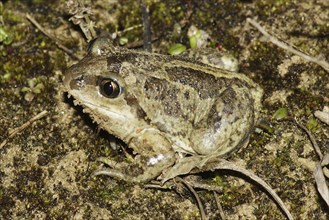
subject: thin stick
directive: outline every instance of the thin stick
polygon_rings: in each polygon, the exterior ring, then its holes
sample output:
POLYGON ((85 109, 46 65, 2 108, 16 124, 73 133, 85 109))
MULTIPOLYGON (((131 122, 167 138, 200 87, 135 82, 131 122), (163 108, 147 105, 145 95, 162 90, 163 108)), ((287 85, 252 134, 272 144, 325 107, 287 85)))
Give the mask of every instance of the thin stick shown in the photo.
POLYGON ((38 120, 44 117, 48 114, 48 111, 44 110, 26 122, 22 125, 16 128, 9 132, 9 134, 6 140, 3 141, 0 145, 0 149, 1 149, 7 144, 8 140, 12 138, 17 135, 17 134, 21 132, 31 125, 33 122, 38 120))
POLYGON ((53 36, 44 29, 33 17, 28 14, 26 14, 26 18, 38 29, 45 35, 53 41, 57 46, 58 47, 68 54, 73 58, 76 60, 80 60, 80 58, 74 54, 74 52, 63 45, 53 36))
POLYGON ((143 42, 144 50, 146 50, 148 52, 152 52, 151 37, 151 30, 150 19, 149 10, 148 6, 146 6, 144 1, 141 1, 141 8, 143 24, 143 42))
POLYGON ((213 191, 213 192, 215 199, 219 212, 220 218, 221 220, 225 220, 225 215, 221 205, 218 197, 217 192, 213 191))
POLYGON ((266 32, 264 28, 260 26, 260 24, 254 20, 250 18, 247 18, 247 22, 249 23, 259 30, 266 38, 266 39, 279 47, 284 49, 290 52, 299 56, 307 61, 315 63, 319 65, 328 72, 329 72, 329 63, 322 59, 323 60, 313 57, 312 57, 300 51, 295 49, 290 45, 281 41, 276 38, 272 36, 267 32, 266 32))
POLYGON ((305 132, 306 132, 312 144, 314 149, 318 155, 320 159, 320 161, 322 160, 323 156, 322 152, 321 152, 320 148, 317 143, 314 137, 310 131, 296 119, 295 118, 295 123, 305 132))
POLYGON ((206 220, 206 217, 204 209, 200 199, 196 192, 193 188, 193 187, 190 186, 189 183, 188 183, 183 179, 179 177, 175 177, 175 179, 183 183, 191 192, 194 196, 197 202, 199 209, 201 217, 202 220, 206 220))

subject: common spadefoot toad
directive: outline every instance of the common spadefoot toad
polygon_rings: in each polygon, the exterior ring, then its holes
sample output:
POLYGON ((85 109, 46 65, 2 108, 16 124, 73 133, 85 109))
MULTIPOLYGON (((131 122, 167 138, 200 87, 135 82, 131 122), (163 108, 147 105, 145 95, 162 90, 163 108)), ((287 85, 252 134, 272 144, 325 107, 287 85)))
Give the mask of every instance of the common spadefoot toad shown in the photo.
MULTIPOLYGON (((190 161, 194 159, 222 157, 247 144, 261 105, 262 89, 250 79, 244 75, 211 66, 201 62, 181 57, 149 53, 113 47, 109 39, 99 38, 94 41, 87 56, 67 70, 65 77, 64 84, 67 91, 101 127, 126 143, 134 152, 135 156, 132 163, 125 163, 100 171, 99 174, 104 174, 127 181, 138 182, 145 182, 163 176, 171 167, 180 165, 180 158, 188 157, 190 161)), ((184 174, 177 172, 173 176, 184 174)), ((115 164, 108 161, 109 166, 115 164)))

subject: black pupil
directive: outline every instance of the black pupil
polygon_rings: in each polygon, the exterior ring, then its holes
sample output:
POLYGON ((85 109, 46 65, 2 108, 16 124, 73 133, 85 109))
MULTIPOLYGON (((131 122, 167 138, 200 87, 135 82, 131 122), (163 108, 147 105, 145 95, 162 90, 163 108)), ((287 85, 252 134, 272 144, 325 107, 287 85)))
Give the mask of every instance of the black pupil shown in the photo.
POLYGON ((110 98, 114 98, 118 96, 120 92, 120 89, 117 83, 117 82, 114 81, 109 79, 106 79, 102 81, 100 86, 101 94, 105 96, 106 97, 110 98))
POLYGON ((105 83, 104 83, 103 87, 104 93, 110 96, 111 95, 112 95, 114 89, 112 84, 113 83, 109 81, 105 83))

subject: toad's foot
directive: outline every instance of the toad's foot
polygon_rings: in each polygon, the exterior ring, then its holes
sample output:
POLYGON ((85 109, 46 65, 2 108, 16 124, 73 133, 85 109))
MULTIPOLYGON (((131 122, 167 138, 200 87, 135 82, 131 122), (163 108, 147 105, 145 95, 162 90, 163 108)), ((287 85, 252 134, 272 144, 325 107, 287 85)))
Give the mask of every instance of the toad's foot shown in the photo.
POLYGON ((174 164, 175 157, 170 153, 162 154, 147 158, 137 155, 134 159, 132 163, 122 162, 118 163, 108 158, 102 157, 97 160, 109 166, 111 168, 104 168, 97 171, 92 175, 96 176, 101 175, 106 175, 116 179, 122 180, 130 182, 144 183, 156 178, 161 174, 161 172, 174 164))

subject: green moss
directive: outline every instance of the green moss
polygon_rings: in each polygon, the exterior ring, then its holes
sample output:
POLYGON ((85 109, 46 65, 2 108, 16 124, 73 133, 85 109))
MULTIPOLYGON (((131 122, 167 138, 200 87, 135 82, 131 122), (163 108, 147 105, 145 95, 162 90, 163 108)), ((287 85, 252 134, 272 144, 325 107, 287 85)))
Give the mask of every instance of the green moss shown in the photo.
POLYGON ((8 32, 3 29, 5 28, 0 27, 0 43, 2 43, 6 45, 8 45, 12 43, 13 41, 13 36, 8 32))
POLYGON ((273 114, 272 118, 276 120, 280 120, 288 118, 288 112, 287 108, 280 108, 273 114))
POLYGON ((284 147, 282 151, 278 151, 276 158, 274 159, 273 163, 276 167, 289 166, 293 162, 290 156, 290 148, 288 147, 284 147))
POLYGON ((314 117, 312 117, 307 121, 306 125, 307 129, 311 131, 311 132, 315 132, 319 129, 319 125, 317 121, 314 117))
POLYGON ((256 9, 258 14, 262 14, 264 16, 269 16, 275 13, 283 13, 290 5, 294 3, 294 0, 260 0, 262 1, 258 1, 257 0, 255 9, 256 9))
POLYGON ((46 2, 47 1, 41 0, 32 0, 32 4, 42 4, 46 2))
POLYGON ((173 55, 178 55, 185 51, 186 50, 186 46, 185 46, 181 44, 175 44, 171 46, 168 50, 168 54, 173 55))

